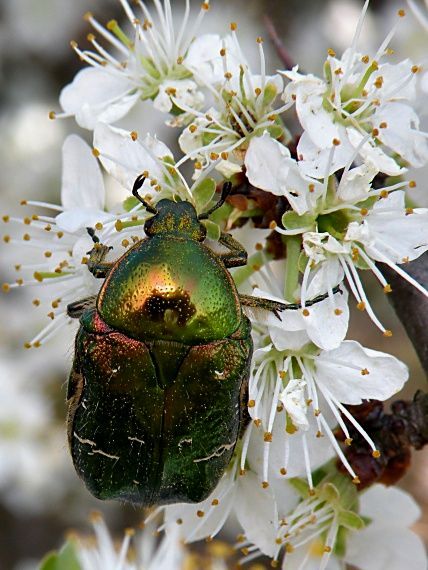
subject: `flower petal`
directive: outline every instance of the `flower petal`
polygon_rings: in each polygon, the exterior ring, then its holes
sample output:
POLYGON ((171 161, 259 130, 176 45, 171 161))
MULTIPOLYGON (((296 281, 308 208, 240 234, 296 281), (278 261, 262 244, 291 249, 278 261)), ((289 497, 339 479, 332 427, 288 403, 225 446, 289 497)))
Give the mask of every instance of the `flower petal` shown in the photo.
POLYGON ((326 388, 332 396, 343 403, 356 405, 361 404, 363 400, 372 399, 385 400, 398 392, 408 379, 408 370, 406 365, 391 355, 365 348, 355 341, 344 341, 339 348, 329 351, 322 352, 316 361, 316 380, 326 388))
POLYGON ((76 135, 72 134, 67 137, 63 145, 62 152, 62 177, 61 200, 65 210, 76 208, 90 208, 99 210, 103 210, 105 199, 105 189, 102 174, 97 160, 93 155, 89 146, 83 139, 76 135))

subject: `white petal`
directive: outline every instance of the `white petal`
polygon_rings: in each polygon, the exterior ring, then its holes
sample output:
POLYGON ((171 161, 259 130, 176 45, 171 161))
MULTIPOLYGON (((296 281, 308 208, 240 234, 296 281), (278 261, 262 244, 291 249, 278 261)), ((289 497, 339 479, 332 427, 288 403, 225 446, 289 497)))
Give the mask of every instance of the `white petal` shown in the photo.
POLYGON ((254 544, 267 556, 274 556, 277 549, 277 545, 275 541, 277 535, 278 519, 278 513, 271 487, 263 488, 261 482, 254 473, 247 471, 244 476, 240 476, 238 480, 239 490, 235 504, 235 513, 247 539, 254 544))
POLYGON ((365 348, 355 341, 344 341, 339 348, 329 351, 322 352, 316 361, 316 381, 326 387, 330 393, 342 403, 351 404, 361 404, 364 399, 372 399, 385 400, 397 393, 408 379, 408 370, 405 364, 394 357, 384 353, 365 348))
POLYGON ((427 570, 427 558, 423 541, 414 533, 407 529, 394 527, 372 528, 368 527, 358 532, 352 533, 349 537, 347 545, 346 561, 362 570, 402 570, 406 569, 417 570, 427 570))
POLYGON ((62 175, 61 200, 65 210, 73 208, 91 208, 101 210, 104 208, 105 192, 103 179, 100 167, 90 148, 86 142, 77 135, 72 134, 67 137, 63 145, 62 152, 62 175))
MULTIPOLYGON (((405 173, 407 169, 405 168, 401 168, 397 162, 383 151, 381 147, 377 146, 373 141, 369 140, 361 147, 359 154, 364 160, 369 162, 377 167, 379 171, 389 175, 394 176, 405 173)), ((348 137, 352 145, 353 145, 356 149, 363 139, 363 135, 353 128, 347 128, 348 137)))
POLYGON ((272 138, 266 131, 262 136, 252 138, 245 156, 245 164, 247 171, 247 177, 251 184, 258 188, 271 192, 276 195, 284 195, 279 186, 278 180, 281 170, 283 176, 288 170, 288 166, 284 159, 290 157, 290 153, 287 147, 272 138))
POLYGON ((230 476, 230 473, 226 473, 220 481, 216 488, 205 501, 199 503, 187 504, 178 503, 170 506, 165 506, 165 523, 167 533, 171 531, 171 527, 175 527, 179 521, 180 534, 186 542, 193 542, 213 535, 213 533, 219 530, 219 525, 224 518, 225 521, 233 506, 235 494, 237 490, 237 485, 230 476), (219 500, 219 504, 214 506, 211 504, 214 499, 219 500), (199 518, 198 511, 202 511, 205 515, 199 518))
POLYGON ((388 126, 385 128, 378 128, 379 132, 378 139, 384 144, 390 148, 415 167, 421 167, 428 161, 428 144, 426 138, 417 132, 419 125, 419 119, 413 108, 408 105, 395 101, 382 106, 373 118, 373 123, 377 125, 384 123, 388 126))
POLYGON ((366 491, 360 494, 360 512, 362 516, 368 517, 372 520, 372 524, 383 525, 393 525, 402 528, 408 527, 414 524, 421 516, 421 510, 412 496, 403 490, 396 487, 388 487, 379 484, 375 484, 366 491))
POLYGON ((83 228, 90 227, 94 227, 96 223, 105 221, 112 218, 111 214, 92 208, 74 208, 61 213, 55 219, 56 224, 61 230, 73 233, 83 228))
POLYGON ((306 388, 306 382, 301 379, 291 379, 284 390, 279 394, 279 399, 283 404, 285 409, 289 415, 295 427, 307 431, 309 427, 309 423, 307 417, 306 388))
POLYGON ((351 169, 345 174, 341 178, 337 193, 337 197, 344 202, 357 202, 365 199, 371 187, 371 182, 378 172, 378 168, 369 162, 351 169))
MULTIPOLYGON (((321 148, 314 143, 307 132, 304 132, 299 141, 297 149, 300 167, 306 175, 319 179, 325 177, 331 154, 331 148, 321 148)), ((346 166, 346 165, 352 157, 354 150, 350 144, 346 135, 341 128, 339 138, 341 144, 335 147, 333 158, 327 174, 329 175, 346 166)))
MULTIPOLYGON (((99 123, 94 132, 94 146, 101 152, 99 159, 109 174, 115 178, 126 188, 131 189, 136 177, 144 171, 148 171, 151 178, 156 178, 161 184, 163 177, 163 172, 159 163, 151 154, 139 140, 133 141, 129 132, 99 123), (102 156, 106 154, 109 158, 102 156)), ((146 179, 144 189, 150 190, 150 183, 146 179)))
POLYGON ((138 91, 133 92, 135 88, 126 78, 119 75, 115 75, 99 69, 89 67, 81 70, 75 77, 72 83, 63 88, 60 95, 60 103, 65 112, 75 115, 77 123, 84 128, 93 129, 98 121, 109 123, 115 122, 126 114, 139 98, 138 91))
POLYGON ((309 316, 302 316, 306 326, 306 331, 312 342, 324 350, 331 350, 339 347, 347 334, 349 318, 348 291, 342 286, 342 294, 339 293, 334 295, 334 301, 328 298, 309 307, 309 316))

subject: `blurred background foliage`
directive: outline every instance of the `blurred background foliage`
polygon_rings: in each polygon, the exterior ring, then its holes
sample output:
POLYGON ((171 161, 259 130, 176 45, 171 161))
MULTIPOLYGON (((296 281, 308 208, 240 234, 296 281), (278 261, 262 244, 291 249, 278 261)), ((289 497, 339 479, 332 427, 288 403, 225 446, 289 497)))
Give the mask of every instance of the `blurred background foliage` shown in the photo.
MULTIPOLYGON (((90 496, 75 474, 67 450, 65 430, 65 384, 71 363, 74 329, 70 327, 44 347, 25 351, 22 344, 46 324, 46 315, 40 314, 31 304, 37 292, 26 289, 17 289, 0 298, 0 568, 7 570, 31 570, 44 553, 60 545, 67 529, 88 530, 87 517, 91 509, 101 510, 112 530, 118 532, 141 521, 142 512, 123 505, 100 502, 90 496)), ((71 81, 82 65, 69 46, 71 39, 86 47, 89 28, 81 16, 89 9, 103 23, 113 18, 121 20, 124 16, 117 0, 0 0, 0 214, 22 215, 21 199, 32 199, 59 202, 61 178, 61 145, 68 133, 75 132, 89 140, 90 133, 81 130, 70 120, 48 121, 48 111, 60 109, 57 101, 61 87, 71 81)), ((298 62, 305 71, 318 73, 328 47, 340 53, 350 44, 363 0, 232 0, 212 0, 212 11, 204 23, 204 32, 226 33, 230 21, 238 21, 242 46, 255 54, 255 38, 260 35, 267 37, 264 16, 271 19, 292 60, 298 62)), ((381 336, 365 315, 354 311, 349 336, 372 348, 393 353, 410 365, 411 379, 404 395, 410 398, 418 387, 424 387, 426 381, 413 349, 379 288, 370 283, 372 297, 377 296, 378 311, 386 327, 395 331, 392 340, 381 336)), ((390 29, 397 9, 403 7, 393 0, 372 0, 361 40, 366 52, 376 48, 390 29)), ((425 510, 417 529, 428 541, 428 452, 420 452, 414 459, 413 469, 402 482, 425 510)), ((400 57, 426 58, 426 35, 410 15, 402 24, 393 43, 400 57)), ((142 105, 126 119, 126 127, 155 133, 171 146, 176 133, 162 125, 162 115, 144 113, 151 105, 142 105)), ((2 242, 0 248, 0 282, 17 279, 13 265, 23 261, 25 256, 2 242)), ((427 205, 426 172, 420 171, 417 176, 419 183, 412 196, 419 205, 427 205)), ((284 67, 274 50, 266 40, 270 71, 284 67)), ((179 12, 183 4, 180 0, 171 0, 179 12)), ((0 235, 13 231, 2 224, 0 235)), ((17 228, 17 238, 21 238, 22 228, 17 228)))

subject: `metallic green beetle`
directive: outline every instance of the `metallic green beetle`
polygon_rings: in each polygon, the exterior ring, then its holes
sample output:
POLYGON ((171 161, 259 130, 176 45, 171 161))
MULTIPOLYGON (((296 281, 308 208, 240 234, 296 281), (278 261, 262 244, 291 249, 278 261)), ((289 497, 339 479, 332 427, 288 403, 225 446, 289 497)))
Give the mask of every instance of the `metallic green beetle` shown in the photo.
POLYGON ((190 203, 161 200, 154 209, 137 194, 145 178, 138 177, 132 192, 154 216, 147 220, 144 227, 147 238, 137 243, 113 264, 104 261, 109 248, 99 243, 94 231, 90 231, 95 243, 87 265, 92 274, 105 280, 96 299, 81 300, 68 306, 68 315, 81 319, 75 345, 75 356, 68 386, 68 439, 75 468, 93 495, 101 499, 120 499, 144 506, 177 502, 198 502, 206 498, 215 487, 231 459, 238 438, 246 423, 246 396, 252 351, 251 326, 242 309, 244 304, 274 311, 297 307, 238 294, 231 276, 226 268, 245 265, 247 258, 246 250, 228 234, 221 234, 220 243, 227 249, 226 253, 216 254, 204 244, 206 230, 201 222, 223 203, 231 186, 225 183, 221 200, 210 211, 198 216, 190 203))

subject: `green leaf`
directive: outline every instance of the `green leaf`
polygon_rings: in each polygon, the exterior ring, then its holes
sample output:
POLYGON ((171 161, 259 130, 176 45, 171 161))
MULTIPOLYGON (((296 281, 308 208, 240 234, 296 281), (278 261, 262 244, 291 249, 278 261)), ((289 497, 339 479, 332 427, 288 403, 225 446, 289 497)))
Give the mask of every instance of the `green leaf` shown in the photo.
POLYGON ((216 188, 216 181, 212 178, 205 178, 201 183, 197 185, 193 192, 194 197, 197 211, 201 211, 210 203, 213 198, 215 194, 216 188))
POLYGON ((296 212, 288 211, 282 217, 282 224, 287 230, 291 230, 311 227, 315 225, 316 216, 312 214, 304 214, 299 216, 296 212))
POLYGON ((72 541, 68 541, 59 552, 54 552, 48 553, 40 563, 39 570, 81 570, 81 567, 77 557, 74 543, 72 541))
POLYGON ((350 530, 360 530, 365 527, 365 523, 363 519, 356 513, 352 511, 346 510, 342 510, 339 514, 339 524, 345 527, 350 530))
POLYGON ((204 224, 207 230, 207 237, 210 239, 217 241, 219 240, 221 233, 220 227, 215 223, 210 220, 203 220, 203 224, 204 224))

